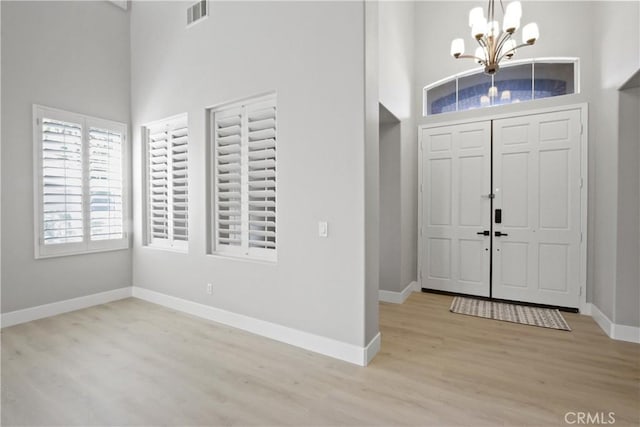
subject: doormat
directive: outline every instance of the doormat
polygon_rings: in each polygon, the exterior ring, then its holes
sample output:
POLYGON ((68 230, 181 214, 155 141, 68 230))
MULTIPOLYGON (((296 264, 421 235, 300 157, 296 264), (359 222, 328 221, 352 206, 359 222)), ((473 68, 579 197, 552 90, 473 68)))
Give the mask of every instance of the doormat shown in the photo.
POLYGON ((560 312, 556 309, 543 308, 521 305, 462 297, 455 297, 450 308, 450 312, 461 314, 474 316, 522 324, 561 330, 571 331, 571 329, 560 312))

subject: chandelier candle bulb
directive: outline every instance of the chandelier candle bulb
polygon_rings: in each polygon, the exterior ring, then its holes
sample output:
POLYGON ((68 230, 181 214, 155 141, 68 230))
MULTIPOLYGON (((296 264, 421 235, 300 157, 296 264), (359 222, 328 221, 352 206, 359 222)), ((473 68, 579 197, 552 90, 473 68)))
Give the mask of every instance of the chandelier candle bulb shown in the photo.
POLYGON ((488 95, 490 98, 494 98, 497 97, 498 93, 498 90, 496 86, 492 86, 489 88, 488 95))
POLYGON ((459 39, 454 39, 451 44, 451 55, 457 58, 459 56, 463 54, 465 49, 464 44, 464 40, 461 38, 457 38, 459 39))
POLYGON ((471 27, 484 19, 484 16, 482 7, 476 7, 471 10, 469 14, 469 27, 471 27))
POLYGON ((504 54, 508 59, 512 58, 515 53, 516 45, 516 44, 515 40, 511 39, 509 39, 509 40, 505 42, 503 49, 504 54))
POLYGON ((513 15, 506 15, 504 19, 503 26, 503 31, 511 34, 515 32, 519 28, 520 24, 520 18, 513 15))
POLYGON ((478 40, 482 39, 487 31, 487 23, 486 19, 482 18, 482 19, 473 24, 471 35, 472 33, 472 37, 478 40))
POLYGON ((539 36, 539 31, 538 27, 536 23, 529 23, 523 27, 523 43, 527 44, 532 45, 538 40, 539 36))
POLYGON ((522 7, 520 2, 518 1, 513 1, 508 4, 505 12, 505 16, 510 15, 515 17, 519 20, 521 18, 522 14, 522 7))

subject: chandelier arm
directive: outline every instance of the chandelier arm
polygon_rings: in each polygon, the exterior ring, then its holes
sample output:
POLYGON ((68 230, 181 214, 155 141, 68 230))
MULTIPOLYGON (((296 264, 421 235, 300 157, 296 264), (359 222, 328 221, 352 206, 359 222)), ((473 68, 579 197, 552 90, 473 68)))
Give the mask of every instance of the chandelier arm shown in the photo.
POLYGON ((478 57, 474 55, 469 55, 480 60, 482 64, 486 65, 489 61, 489 56, 490 56, 488 40, 487 41, 486 37, 483 37, 479 39, 476 39, 478 43, 485 53, 485 54, 487 58, 485 59, 478 58, 478 57))
POLYGON ((457 59, 463 59, 461 58, 470 59, 474 59, 478 61, 484 65, 486 65, 487 62, 483 59, 473 55, 460 55, 455 58, 457 59))
POLYGON ((513 52, 522 47, 528 46, 532 46, 530 44, 524 43, 523 43, 507 51, 499 58, 498 62, 502 60, 508 53, 513 52))
MULTIPOLYGON (((507 32, 503 32, 498 42, 495 55, 497 59, 505 43, 511 38, 511 34, 507 32)), ((505 56, 503 55, 496 61, 498 62, 505 56)))

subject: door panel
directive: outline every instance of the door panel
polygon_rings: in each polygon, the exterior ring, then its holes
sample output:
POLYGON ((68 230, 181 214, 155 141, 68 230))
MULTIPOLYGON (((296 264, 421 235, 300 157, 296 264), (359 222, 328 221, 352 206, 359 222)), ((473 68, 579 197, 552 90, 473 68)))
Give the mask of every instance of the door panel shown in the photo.
POLYGON ((579 307, 580 234, 580 184, 581 130, 580 111, 574 110, 498 120, 494 120, 494 209, 502 209, 502 224, 494 224, 494 230, 507 234, 493 239, 493 275, 492 294, 496 298, 571 307, 579 307))
POLYGON ((490 257, 489 247, 490 237, 476 234, 490 228, 490 200, 487 196, 490 192, 490 140, 491 134, 490 121, 454 126, 423 129, 420 140, 421 156, 421 186, 422 196, 421 217, 420 280, 423 288, 483 296, 489 296, 490 257))

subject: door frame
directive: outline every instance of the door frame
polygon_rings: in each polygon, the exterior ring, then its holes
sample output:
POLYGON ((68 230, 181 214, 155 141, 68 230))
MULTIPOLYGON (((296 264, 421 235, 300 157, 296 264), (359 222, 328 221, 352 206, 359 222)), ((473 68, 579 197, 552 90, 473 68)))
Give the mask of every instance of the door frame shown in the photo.
POLYGON ((422 272, 423 254, 423 215, 422 208, 423 196, 422 179, 423 175, 422 152, 422 138, 423 130, 455 125, 474 123, 509 118, 514 118, 538 114, 550 113, 573 110, 580 110, 582 128, 580 146, 581 189, 580 196, 580 218, 581 222, 580 227, 581 236, 580 251, 579 285, 580 289, 579 302, 579 311, 584 314, 589 314, 589 305, 586 300, 587 286, 587 253, 588 231, 587 215, 588 203, 588 184, 589 180, 588 165, 588 102, 568 105, 548 107, 508 113, 490 114, 490 112, 474 118, 449 120, 435 123, 426 124, 418 126, 418 254, 418 269, 417 280, 419 288, 423 288, 422 272))

